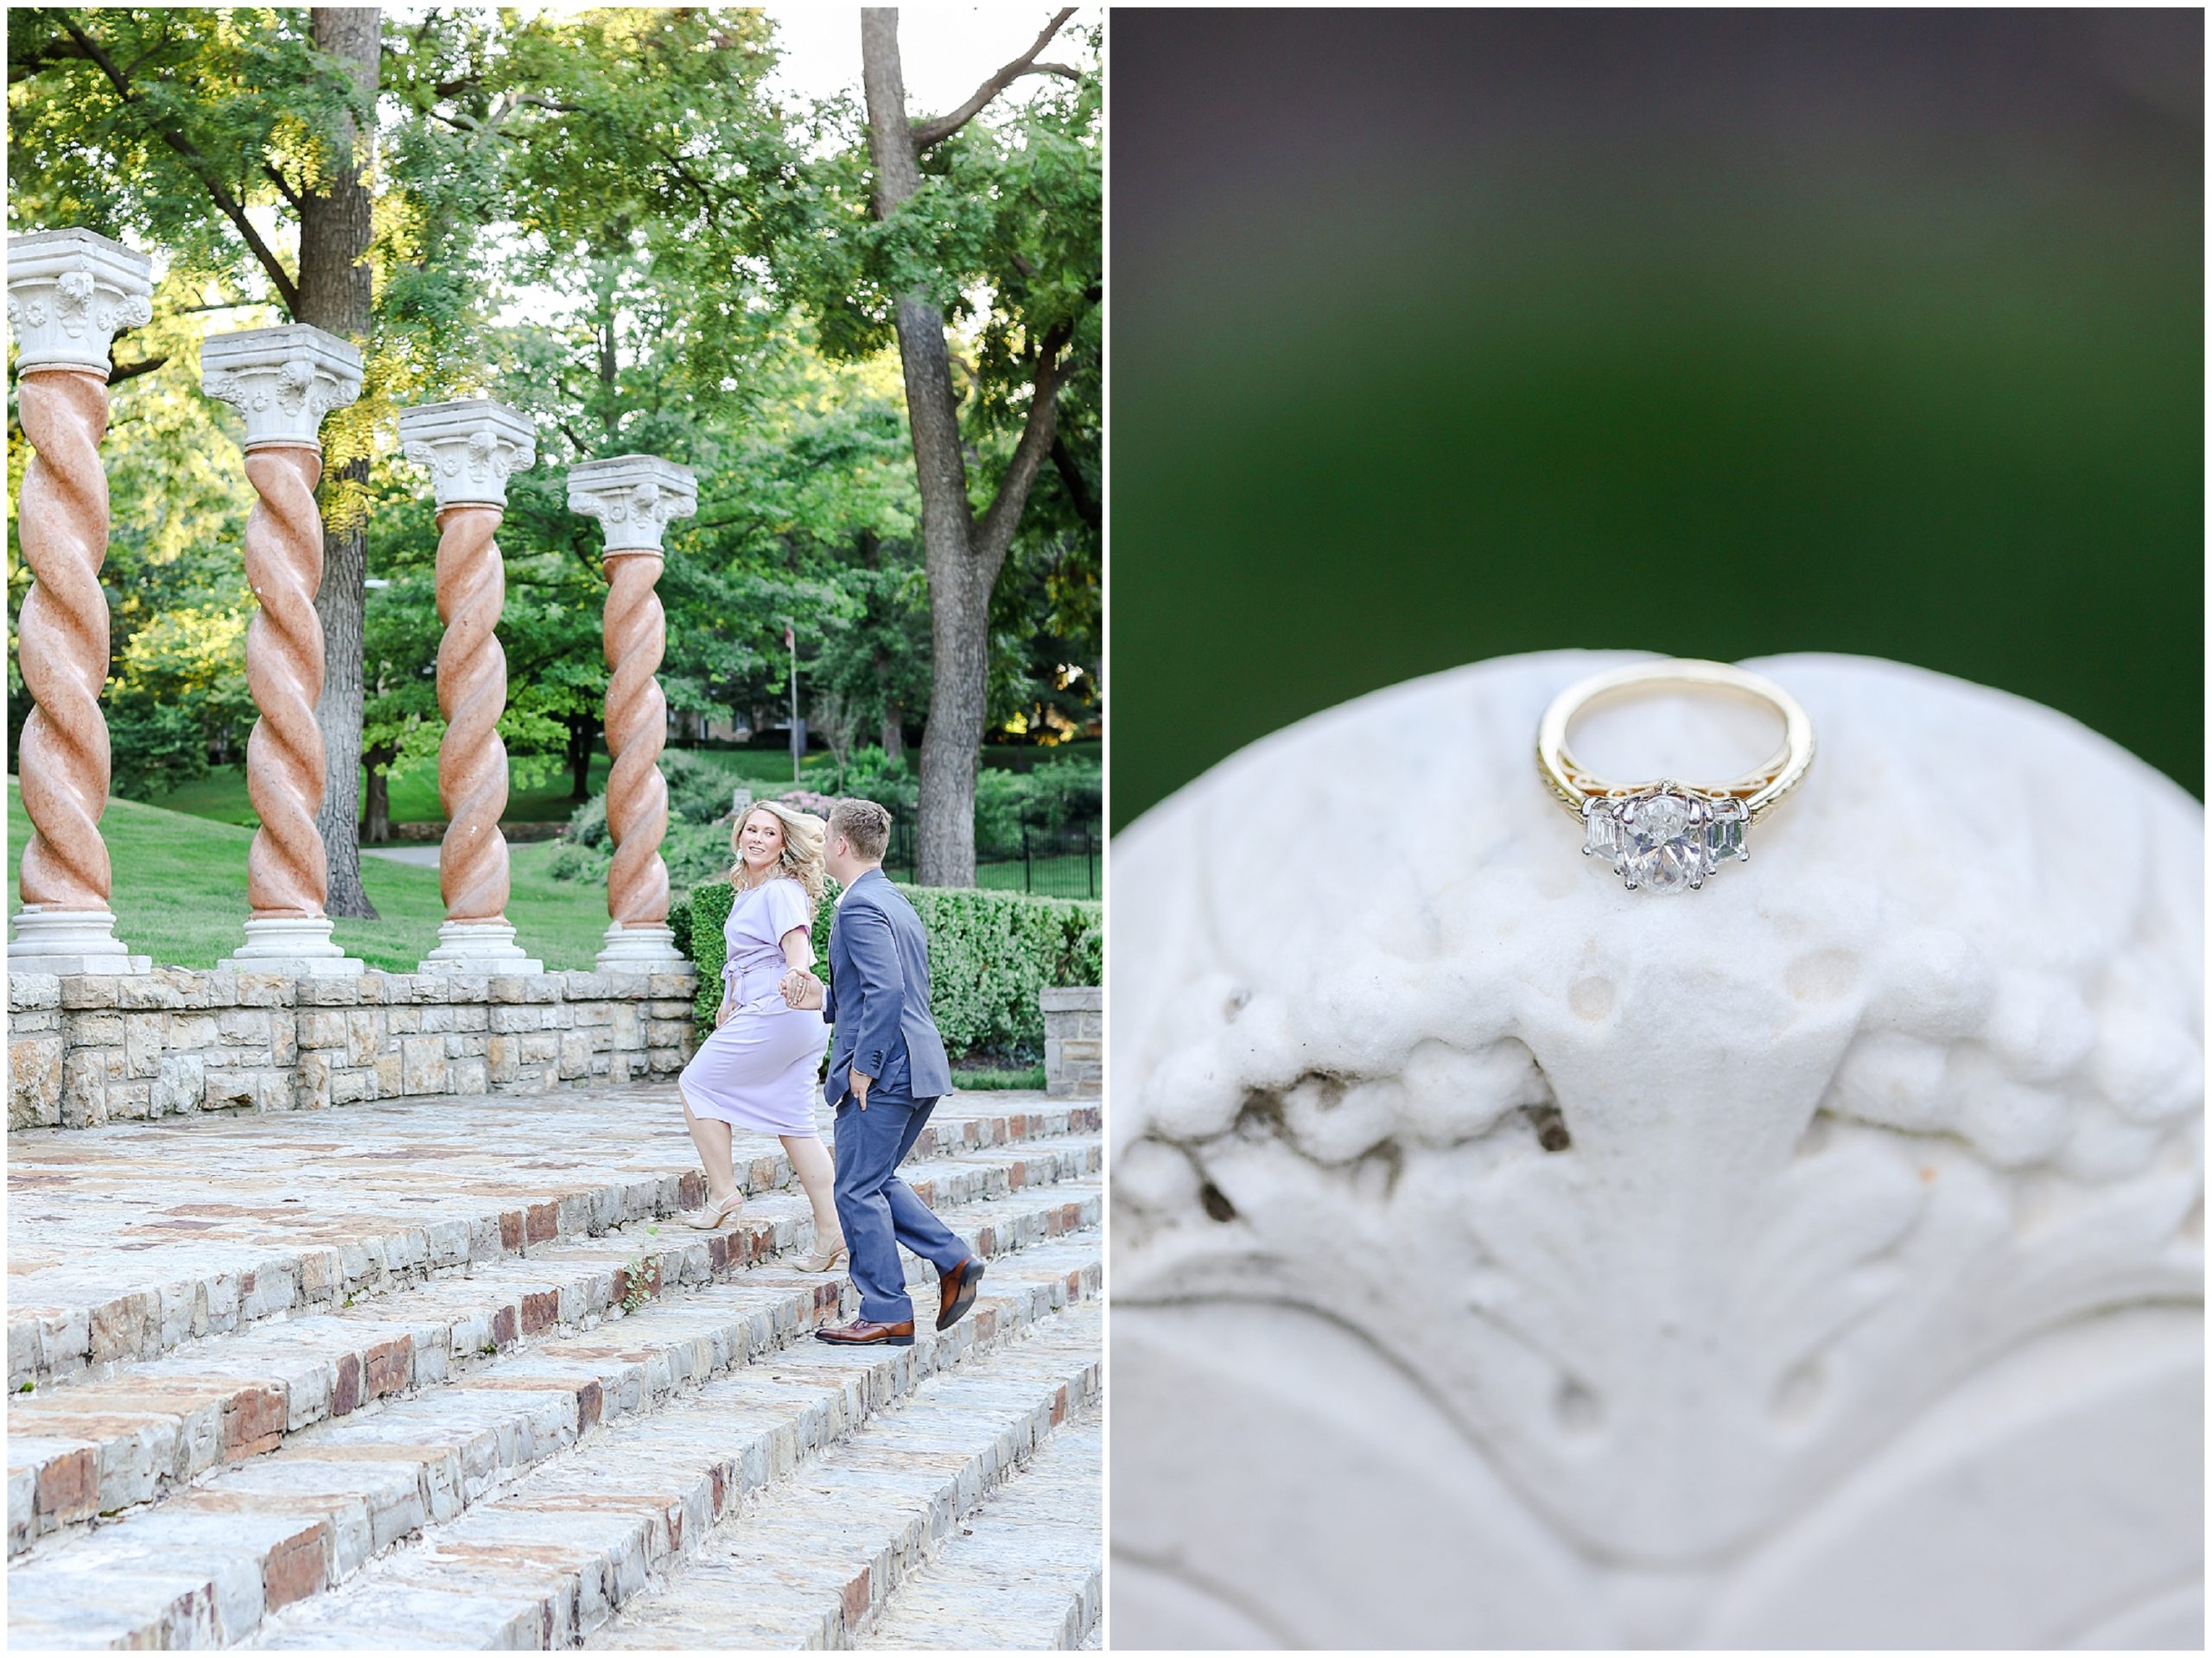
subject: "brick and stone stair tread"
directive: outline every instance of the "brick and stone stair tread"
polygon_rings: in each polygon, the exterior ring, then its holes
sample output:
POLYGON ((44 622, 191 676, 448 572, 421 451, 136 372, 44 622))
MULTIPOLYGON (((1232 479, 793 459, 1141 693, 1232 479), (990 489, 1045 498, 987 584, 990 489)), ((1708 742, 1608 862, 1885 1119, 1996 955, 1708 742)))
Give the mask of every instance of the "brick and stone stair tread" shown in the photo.
MULTIPOLYGON (((1100 1344, 1097 1306, 1089 1302, 1040 1318, 1020 1338, 980 1337, 973 1318, 942 1337, 925 1331, 912 1349, 836 1350, 816 1343, 718 1382, 667 1412, 611 1428, 585 1451, 537 1471, 511 1491, 373 1566, 356 1580, 273 1617, 245 1644, 264 1647, 568 1645, 654 1588, 658 1579, 716 1536, 715 1524, 739 1515, 720 1535, 742 1534, 794 1483, 810 1486, 827 1459, 864 1440, 900 1461, 933 1430, 921 1398, 964 1398, 965 1438, 977 1437, 976 1403, 989 1389, 1014 1390, 1025 1416, 1096 1395, 1100 1344)), ((712 1632, 674 1645, 744 1645, 744 1641, 712 1632)), ((820 1555, 838 1533, 809 1539, 809 1556, 820 1555)), ((1002 1435, 996 1425, 981 1440, 993 1445, 1002 1435)))
POLYGON ((1070 1420, 1035 1451, 1027 1466, 958 1524, 928 1564, 903 1580, 855 1645, 864 1648, 895 1650, 1077 1649, 1096 1642, 1102 1610, 1103 1534, 1103 1421, 1096 1411, 1070 1420))
MULTIPOLYGON (((601 1323, 633 1285, 665 1290, 708 1284, 735 1261, 706 1236, 681 1226, 647 1238, 639 1228, 378 1299, 360 1307, 272 1322, 194 1344, 193 1350, 125 1368, 119 1375, 17 1401, 9 1422, 11 1557, 59 1526, 147 1501, 175 1483, 273 1449, 285 1435, 391 1395, 472 1374, 486 1344, 506 1352, 520 1339, 556 1331, 554 1338, 525 1350, 541 1359, 642 1339, 633 1324, 601 1323)), ((1039 1241, 1098 1225, 1103 1201, 1098 1181, 1035 1185, 944 1208, 949 1221, 988 1261, 1039 1241)), ((804 1196, 782 1193, 747 1207, 783 1249, 812 1241, 804 1196)), ((801 1305, 827 1286, 849 1302, 841 1275, 798 1275, 769 1258, 754 1270, 801 1305)), ((935 1275, 928 1265, 909 1256, 909 1278, 924 1295, 935 1275)))
MULTIPOLYGON (((653 1591, 633 1601, 585 1643, 603 1650, 725 1646, 754 1650, 846 1646, 957 1529, 957 1523, 1050 1439, 1053 1427, 1096 1399, 1099 1373, 1096 1308, 1071 1312, 1052 1333, 1007 1350, 1006 1360, 957 1373, 829 1452, 746 1509, 653 1591)), ((1095 1483, 1084 1499, 1094 1511, 1100 1499, 1095 1483)), ((983 1647, 1013 1644, 991 1637, 983 1647)))
MULTIPOLYGON (((217 1629, 241 1634, 258 1620, 261 1607, 311 1594, 424 1526, 454 1517, 613 1418, 650 1420, 685 1387, 721 1374, 733 1390, 788 1396, 790 1376, 836 1368, 840 1350, 797 1339, 810 1324, 815 1286, 836 1281, 792 1277, 785 1287, 750 1274, 677 1303, 650 1305, 631 1318, 534 1349, 429 1394, 393 1401, 370 1415, 313 1426, 257 1460, 213 1471, 187 1490, 92 1532, 69 1534, 9 1572, 10 1641, 16 1645, 207 1644, 217 1629)), ((994 1267, 976 1309, 950 1335, 963 1341, 996 1339, 1097 1288, 1098 1242, 1095 1236, 1040 1247, 994 1267)))
MULTIPOLYGON (((576 1113, 573 1101, 544 1096, 545 1121, 522 1140, 520 1124, 481 1121, 511 1102, 443 1109, 435 1133, 417 1104, 400 1102, 345 1112, 346 1139, 270 1133, 283 1155, 215 1121, 119 1136, 109 1130, 42 1131, 10 1136, 9 1387, 48 1383, 288 1311, 371 1293, 632 1222, 670 1217, 704 1198, 704 1185, 679 1119, 648 1127, 632 1116, 619 1137, 606 1134, 607 1096, 585 1096, 600 1117, 576 1113), (554 1146, 556 1158, 494 1157, 482 1149, 484 1134, 509 1144, 554 1146), (149 1153, 145 1133, 162 1133, 168 1142, 149 1153)), ((1011 1186, 1098 1167, 1096 1108, 954 1112, 933 1119, 915 1158, 950 1180, 998 1163, 1011 1186)), ((738 1162, 749 1191, 764 1191, 790 1184, 789 1164, 772 1138, 740 1136, 738 1162)))

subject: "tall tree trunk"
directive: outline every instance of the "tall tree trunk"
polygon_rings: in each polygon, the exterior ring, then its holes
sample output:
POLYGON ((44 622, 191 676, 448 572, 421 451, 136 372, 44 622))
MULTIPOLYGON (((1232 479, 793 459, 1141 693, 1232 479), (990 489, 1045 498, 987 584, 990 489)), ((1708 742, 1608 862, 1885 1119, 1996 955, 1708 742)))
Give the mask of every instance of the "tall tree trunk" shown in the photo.
POLYGON ((581 804, 590 798, 589 775, 597 722, 591 715, 570 715, 569 721, 568 758, 572 775, 572 799, 581 804))
POLYGON ((388 769, 397 754, 388 746, 365 753, 366 791, 362 838, 363 844, 379 845, 387 843, 391 837, 388 769))
MULTIPOLYGON (((884 629, 892 625, 892 618, 870 616, 871 666, 877 683, 880 702, 880 746, 887 761, 902 760, 905 750, 901 703, 893 689, 888 648, 882 642, 884 629)), ((863 529, 859 534, 858 549, 865 567, 874 573, 881 571, 881 541, 874 530, 863 529)))
MULTIPOLYGON (((931 600, 932 697, 921 752, 917 880, 925 885, 972 886, 976 876, 973 820, 975 776, 982 733, 986 640, 971 626, 967 594, 973 582, 973 524, 942 311, 916 293, 897 302, 896 322, 918 476, 927 580, 931 600)), ((920 187, 918 159, 906 114, 894 9, 862 11, 863 62, 877 216, 887 220, 920 187)))
MULTIPOLYGON (((887 689, 880 726, 880 744, 887 761, 903 760, 905 752, 902 711, 896 702, 889 698, 887 689)), ((880 681, 888 686, 887 654, 879 649, 876 655, 876 669, 880 681)))
MULTIPOLYGON (((317 715, 326 744, 326 786, 317 823, 328 861, 327 912, 336 917, 377 918, 362 886, 358 842, 364 704, 365 524, 356 519, 326 530, 324 578, 316 600, 326 641, 326 675, 317 715)), ((361 178, 355 124, 347 118, 333 139, 340 147, 327 188, 303 197, 301 206, 297 320, 367 346, 372 317, 372 274, 366 258, 372 235, 371 201, 361 178)), ((378 8, 314 8, 310 13, 311 36, 316 48, 347 60, 357 82, 373 98, 379 75, 380 13, 378 8)), ((353 492, 365 486, 369 462, 365 456, 347 461, 325 477, 326 492, 334 480, 353 492)))
MULTIPOLYGON (((974 801, 986 702, 988 600, 1037 469, 1051 447, 1058 382, 1052 346, 1039 354, 1035 403, 997 498, 980 525, 970 507, 943 313, 918 291, 899 298, 896 322, 922 508, 923 537, 931 606, 931 702, 921 751, 917 880, 925 885, 972 886, 975 880, 974 801)), ((877 218, 888 220, 918 190, 921 182, 916 134, 907 117, 895 9, 866 8, 861 12, 863 73, 877 218)))

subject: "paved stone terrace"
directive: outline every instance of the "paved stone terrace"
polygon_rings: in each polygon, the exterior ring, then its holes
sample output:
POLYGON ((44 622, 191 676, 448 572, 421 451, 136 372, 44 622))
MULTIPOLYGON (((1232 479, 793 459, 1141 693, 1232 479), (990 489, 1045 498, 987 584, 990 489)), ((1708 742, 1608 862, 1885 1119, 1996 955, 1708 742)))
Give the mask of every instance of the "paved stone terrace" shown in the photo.
MULTIPOLYGON (((855 1642, 899 1610, 899 1586, 960 1539, 951 1520, 1020 1492, 1027 1464, 1096 1402, 1101 1173, 1097 1102, 995 1092, 948 1099, 906 1174, 991 1265, 974 1315, 912 1349, 845 1353, 806 1340, 816 1322, 851 1312, 849 1286, 784 1264, 811 1242, 810 1219, 773 1140, 740 1140, 739 1165, 753 1197, 741 1223, 711 1235, 667 1223, 702 1186, 666 1084, 512 1099, 386 1102, 348 1111, 28 1133, 10 1136, 10 1639, 17 1645, 575 1644, 621 1613, 645 1620, 667 1575, 734 1537, 765 1545, 779 1513, 791 1552, 755 1553, 753 1600, 786 1559, 810 1562, 796 1611, 726 1645, 855 1642), (806 1479, 846 1468, 868 1500, 792 1506, 806 1479), (813 1591, 854 1561, 828 1604, 813 1591)), ((1019 1645, 1095 1641, 1096 1599, 1065 1528, 1039 1555, 1019 1645)), ((1066 1490, 1068 1456, 1031 1496, 1096 1524, 1096 1469, 1066 1490)), ((957 1591, 912 1618, 958 1635, 962 1599, 957 1591)), ((1004 1645, 981 1589, 970 1644, 1004 1645)), ((925 1264, 908 1261, 919 1303, 934 1294, 925 1264)))

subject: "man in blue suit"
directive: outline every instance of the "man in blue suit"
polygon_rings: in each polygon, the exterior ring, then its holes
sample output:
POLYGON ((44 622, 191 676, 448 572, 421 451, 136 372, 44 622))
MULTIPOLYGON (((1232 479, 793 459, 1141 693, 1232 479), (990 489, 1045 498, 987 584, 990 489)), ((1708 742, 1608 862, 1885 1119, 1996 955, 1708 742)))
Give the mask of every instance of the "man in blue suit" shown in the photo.
POLYGON ((983 1267, 895 1172, 926 1126, 938 1099, 952 1089, 947 1055, 931 1013, 927 937, 912 905, 880 869, 891 824, 888 810, 874 802, 845 799, 832 809, 825 838, 827 871, 842 886, 829 943, 830 984, 796 969, 784 981, 785 998, 794 1007, 820 1006, 834 1030, 824 1097, 836 1108, 835 1198, 860 1299, 859 1318, 850 1325, 816 1330, 817 1339, 837 1344, 913 1344, 913 1314, 897 1248, 901 1244, 937 1267, 941 1279, 937 1329, 948 1329, 972 1306, 983 1267))

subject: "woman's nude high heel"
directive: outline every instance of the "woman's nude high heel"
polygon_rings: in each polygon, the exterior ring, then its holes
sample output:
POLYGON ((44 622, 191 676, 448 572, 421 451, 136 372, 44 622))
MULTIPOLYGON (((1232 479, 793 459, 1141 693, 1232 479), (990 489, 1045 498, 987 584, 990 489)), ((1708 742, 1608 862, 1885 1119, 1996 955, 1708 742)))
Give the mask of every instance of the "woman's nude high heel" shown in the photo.
POLYGON ((734 1192, 717 1204, 711 1204, 685 1217, 688 1225, 698 1229, 717 1230, 741 1211, 743 1201, 742 1191, 734 1192))
POLYGON ((797 1258, 792 1263, 794 1270, 811 1274, 833 1271, 849 1261, 849 1253, 845 1240, 840 1236, 832 1246, 825 1247, 817 1240, 816 1248, 808 1255, 797 1258))

